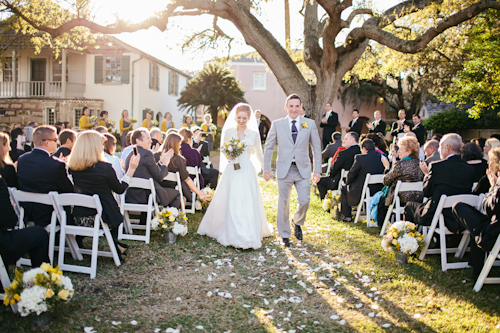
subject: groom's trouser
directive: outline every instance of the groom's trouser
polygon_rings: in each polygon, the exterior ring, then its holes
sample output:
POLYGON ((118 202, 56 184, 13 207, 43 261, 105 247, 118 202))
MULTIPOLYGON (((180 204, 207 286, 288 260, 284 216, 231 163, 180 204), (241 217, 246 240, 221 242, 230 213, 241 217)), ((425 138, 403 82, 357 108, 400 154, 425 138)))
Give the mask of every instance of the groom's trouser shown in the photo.
POLYGON ((295 164, 292 164, 285 178, 278 179, 278 200, 277 223, 279 234, 284 238, 290 238, 291 233, 289 219, 289 205, 292 186, 296 186, 298 206, 294 214, 293 219, 294 224, 302 226, 305 221, 307 211, 309 206, 310 196, 310 186, 311 188, 310 178, 303 178, 300 174, 295 164))

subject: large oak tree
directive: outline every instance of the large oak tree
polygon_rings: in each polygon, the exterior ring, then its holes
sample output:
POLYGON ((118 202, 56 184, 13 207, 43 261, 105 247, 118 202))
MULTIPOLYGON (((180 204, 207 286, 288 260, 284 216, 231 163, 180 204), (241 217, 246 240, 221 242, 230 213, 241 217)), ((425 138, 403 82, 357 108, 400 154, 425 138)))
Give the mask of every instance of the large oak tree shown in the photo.
MULTIPOLYGON (((319 121, 325 103, 335 98, 344 76, 357 62, 365 51, 371 39, 394 50, 406 53, 419 53, 436 37, 448 29, 472 18, 489 8, 500 10, 500 2, 495 0, 408 0, 400 3, 382 13, 375 13, 369 8, 353 7, 353 0, 304 0, 302 11, 304 18, 303 38, 304 42, 303 56, 306 64, 316 75, 316 86, 312 100, 313 117, 319 121), (352 29, 353 22, 360 16, 371 16, 359 26, 352 29), (401 38, 395 31, 412 30, 411 38, 401 38), (419 22, 419 31, 413 31, 412 26, 419 22), (349 13, 346 19, 341 18, 344 12, 349 13), (346 35, 343 41, 337 40, 346 35), (423 21, 425 28, 421 29, 423 21)), ((218 24, 218 19, 230 20, 241 33, 246 43, 254 48, 268 64, 286 94, 297 93, 304 97, 308 95, 309 86, 295 62, 286 50, 256 17, 255 8, 259 6, 259 0, 174 0, 162 10, 141 23, 129 24, 118 19, 112 24, 104 26, 93 21, 85 10, 59 17, 53 22, 46 19, 40 7, 41 0, 0 0, 0 9, 11 13, 37 30, 44 31, 54 38, 64 35, 78 27, 87 27, 90 31, 111 34, 136 31, 154 26, 163 31, 167 30, 167 25, 170 18, 180 16, 194 16, 208 14, 214 17, 212 38, 228 38, 218 24)), ((74 0, 81 4, 85 0, 74 0)), ((304 104, 309 104, 308 100, 304 98, 304 104)))

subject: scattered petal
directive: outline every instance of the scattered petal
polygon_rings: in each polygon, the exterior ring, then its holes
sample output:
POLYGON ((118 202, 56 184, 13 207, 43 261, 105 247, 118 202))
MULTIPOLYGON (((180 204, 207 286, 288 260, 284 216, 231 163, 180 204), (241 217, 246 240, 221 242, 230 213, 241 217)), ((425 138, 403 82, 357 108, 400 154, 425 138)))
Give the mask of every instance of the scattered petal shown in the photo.
POLYGON ((362 307, 364 305, 361 303, 359 303, 354 306, 358 309, 362 307))
POLYGON ((389 323, 388 323, 381 325, 383 328, 388 328, 392 325, 389 323))
POLYGON ((199 330, 203 330, 205 328, 203 326, 199 325, 195 327, 195 328, 199 330))
POLYGON ((135 320, 133 320, 130 322, 130 324, 135 326, 139 323, 135 320))
POLYGON ((329 319, 336 320, 340 318, 338 315, 333 315, 329 317, 331 318, 329 319))
POLYGON ((248 308, 250 308, 252 306, 245 304, 244 303, 243 307, 248 308))
POLYGON ((414 315, 414 318, 418 319, 421 318, 421 314, 418 313, 414 315))
POLYGON ((343 319, 337 322, 339 323, 337 324, 341 325, 345 325, 346 324, 346 320, 343 319))
POLYGON ((211 297, 213 293, 211 292, 213 291, 208 291, 207 293, 207 297, 211 297))
POLYGON ((373 312, 371 312, 367 315, 371 318, 375 317, 375 313, 373 312))
POLYGON ((84 327, 84 332, 89 333, 96 333, 98 332, 94 330, 93 327, 84 327))
POLYGON ((116 326, 121 324, 121 322, 114 321, 110 322, 113 323, 111 324, 116 326))

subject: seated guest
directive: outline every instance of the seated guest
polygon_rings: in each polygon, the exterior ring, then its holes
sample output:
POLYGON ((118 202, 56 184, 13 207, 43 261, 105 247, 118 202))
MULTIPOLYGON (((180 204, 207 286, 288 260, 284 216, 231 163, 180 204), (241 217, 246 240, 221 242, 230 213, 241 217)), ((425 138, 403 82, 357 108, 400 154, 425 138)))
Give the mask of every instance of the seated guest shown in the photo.
MULTIPOLYGON (((440 142, 439 150, 442 161, 434 162, 427 167, 424 161, 420 163, 420 167, 425 175, 423 187, 424 197, 430 198, 426 203, 409 202, 407 203, 404 210, 405 220, 424 226, 430 226, 435 212, 440 199, 443 194, 447 195, 470 194, 473 182, 474 168, 461 158, 460 153, 462 142, 460 135, 454 133, 450 133, 443 136, 440 142)), ((451 232, 456 233, 463 230, 454 219, 450 209, 444 209, 443 214, 445 218, 445 223, 447 227, 451 232)))
POLYGON ((438 151, 439 147, 439 141, 433 139, 426 142, 423 149, 426 157, 425 162, 428 166, 433 162, 440 161, 441 159, 440 155, 438 151))
POLYGON ((160 129, 156 127, 153 127, 150 131, 151 141, 152 139, 151 149, 153 153, 157 152, 160 148, 161 145, 163 141, 162 133, 160 129))
POLYGON ((101 134, 105 134, 109 132, 108 131, 106 127, 102 126, 97 126, 94 130, 101 134))
MULTIPOLYGON (((118 226, 122 223, 124 218, 122 214, 113 193, 122 194, 127 190, 130 180, 139 164, 140 156, 133 156, 129 164, 129 168, 125 177, 121 180, 118 179, 112 165, 105 161, 103 150, 102 137, 100 134, 94 131, 87 131, 78 136, 68 162, 69 172, 73 178, 75 192, 88 195, 98 194, 102 207, 102 221, 108 225, 120 258, 123 260, 127 246, 118 241, 118 226)), ((84 207, 79 207, 76 201, 72 213, 73 219, 72 224, 88 227, 94 227, 95 209, 84 207)))
POLYGON ((76 140, 76 134, 77 133, 72 130, 68 129, 65 129, 60 132, 59 137, 59 141, 60 145, 56 152, 54 154, 55 157, 61 158, 70 155, 72 149, 76 140))
POLYGON ((111 130, 114 126, 110 125, 108 121, 109 114, 108 111, 103 110, 103 111, 100 112, 100 118, 97 125, 100 126, 105 127, 109 133, 111 130))
POLYGON ((118 178, 118 179, 122 179, 125 173, 122 167, 120 159, 114 155, 116 148, 117 141, 115 136, 109 133, 104 134, 106 140, 104 143, 104 148, 105 160, 110 163, 115 171, 118 178))
POLYGON ((365 139, 370 139, 374 142, 375 146, 375 150, 382 155, 386 156, 387 158, 388 154, 388 150, 387 145, 383 136, 382 137, 380 133, 368 133, 367 135, 363 134, 360 139, 361 142, 365 139))
MULTIPOLYGON (((177 133, 170 133, 167 137, 163 146, 163 150, 154 154, 155 160, 159 160, 164 153, 173 152, 173 155, 168 164, 168 171, 173 172, 179 172, 182 183, 182 189, 185 200, 191 203, 192 200, 191 191, 195 193, 201 201, 206 201, 206 195, 198 189, 189 176, 189 174, 186 169, 186 159, 180 155, 180 148, 182 139, 183 139, 181 135, 177 133)), ((175 184, 170 184, 170 182, 164 182, 166 186, 175 186, 175 184)))
POLYGON ((95 124, 96 126, 96 122, 91 122, 90 119, 90 109, 86 106, 84 106, 82 110, 82 114, 83 113, 79 120, 79 128, 82 130, 91 129, 95 124))
POLYGON ((386 125, 385 121, 381 120, 382 116, 381 111, 377 110, 374 113, 374 119, 375 119, 372 123, 368 123, 366 124, 368 128, 370 133, 381 133, 383 137, 384 135, 385 137, 386 129, 386 125))
MULTIPOLYGON (((172 188, 163 188, 160 184, 169 171, 167 167, 172 157, 173 152, 168 150, 163 154, 159 155, 156 163, 152 153, 149 149, 151 145, 151 140, 148 129, 140 128, 133 131, 131 141, 137 148, 137 152, 141 157, 139 165, 134 175, 136 177, 146 179, 153 178, 156 192, 157 200, 159 204, 165 207, 171 207, 180 208, 180 196, 178 191, 172 188)), ((127 191, 126 198, 126 202, 145 204, 148 202, 148 197, 151 191, 137 188, 132 188, 127 191)), ((130 161, 135 153, 130 153, 126 159, 125 165, 125 169, 128 169, 130 161)), ((141 219, 145 220, 145 214, 141 219)))
MULTIPOLYGON (((340 198, 341 202, 341 209, 340 211, 342 215, 341 220, 347 222, 351 222, 352 218, 351 219, 352 206, 356 206, 360 203, 363 188, 366 176, 369 172, 372 175, 384 173, 384 166, 382 162, 382 157, 379 153, 375 151, 375 145, 373 141, 369 139, 365 139, 361 144, 362 154, 359 154, 354 157, 354 162, 347 176, 346 185, 342 185, 340 198)), ((383 186, 382 184, 374 184, 369 185, 371 193, 375 193, 381 190, 383 186)))
POLYGON ((326 177, 321 178, 317 185, 320 195, 321 200, 323 200, 328 190, 332 190, 337 189, 341 174, 342 169, 346 170, 350 170, 354 162, 355 155, 360 154, 361 150, 358 144, 359 137, 356 132, 350 132, 345 135, 343 142, 343 146, 345 150, 340 151, 336 159, 333 163, 330 171, 330 175, 326 177))
POLYGON ((9 137, 6 133, 0 132, 0 175, 2 176, 8 187, 18 187, 18 183, 17 179, 16 170, 14 165, 9 155, 9 151, 11 150, 9 139, 9 137))
MULTIPOLYGON (((255 118, 256 116, 259 131, 261 142, 265 142, 266 138, 267 138, 267 134, 269 131, 269 126, 264 118, 262 118, 262 115, 260 110, 256 110, 255 113, 255 118)), ((304 113, 305 115, 305 111, 304 109, 304 113)))
POLYGON ((478 182, 482 177, 486 176, 486 171, 488 168, 488 162, 483 159, 483 155, 481 149, 475 143, 469 142, 462 147, 461 156, 468 164, 473 166, 474 170, 473 182, 478 182))
POLYGON ((485 253, 491 251, 497 239, 500 232, 500 227, 498 219, 500 215, 500 171, 500 148, 495 148, 489 151, 489 168, 487 171, 487 176, 491 186, 489 191, 482 203, 482 207, 486 214, 481 213, 475 208, 463 203, 456 203, 453 208, 453 214, 455 218, 461 226, 469 231, 471 235, 470 251, 468 264, 473 268, 473 278, 476 280, 482 269, 485 258, 485 253))
POLYGON ((200 183, 201 188, 209 184, 212 189, 215 189, 217 185, 219 173, 217 169, 208 169, 202 161, 201 159, 201 155, 198 150, 191 147, 193 143, 192 139, 193 135, 191 131, 186 128, 179 129, 179 133, 183 138, 180 149, 182 155, 186 160, 186 166, 198 166, 201 172, 200 183))
POLYGON ((23 129, 18 127, 13 129, 10 134, 11 134, 11 144, 10 142, 11 149, 9 153, 10 157, 14 163, 17 161, 19 157, 25 153, 24 146, 24 145, 26 141, 26 137, 23 129))
MULTIPOLYGON (((398 149, 395 153, 395 157, 399 158, 399 161, 395 158, 393 160, 392 167, 389 172, 390 165, 387 160, 383 160, 384 166, 387 172, 383 179, 383 185, 390 187, 385 198, 381 198, 378 207, 378 221, 380 226, 383 220, 384 221, 388 208, 392 203, 394 199, 394 193, 396 185, 399 180, 403 182, 418 182, 423 180, 424 175, 420 167, 420 163, 418 157, 419 144, 416 138, 410 137, 405 137, 398 141, 398 149)), ((423 191, 405 191, 399 193, 399 195, 401 206, 404 206, 408 201, 418 202, 422 202, 423 198, 423 191)))
POLYGON ((28 227, 18 230, 14 230, 18 221, 18 218, 11 204, 7 184, 4 179, 0 175, 0 210, 2 213, 2 217, 0 220, 0 254, 5 265, 15 265, 18 260, 27 253, 29 253, 31 261, 33 267, 38 267, 43 263, 50 263, 48 252, 49 237, 45 229, 39 226, 28 227))
POLYGON ((192 147, 196 149, 200 152, 202 159, 202 161, 205 157, 210 156, 210 153, 208 147, 208 142, 204 139, 206 139, 206 133, 203 132, 199 127, 195 126, 193 126, 191 130, 192 130, 193 134, 193 140, 192 147))
MULTIPOLYGON (((19 186, 19 190, 36 193, 47 193, 54 191, 61 193, 73 192, 73 185, 68 176, 65 162, 49 154, 56 152, 58 139, 55 127, 47 125, 41 125, 34 130, 33 137, 34 149, 30 152, 23 155, 18 159, 17 173, 19 186)), ((44 227, 50 223, 53 207, 44 205, 29 203, 22 203, 25 211, 25 221, 32 221, 37 225, 44 227)))
POLYGON ((488 161, 488 154, 490 150, 496 148, 500 146, 500 142, 498 139, 494 138, 490 138, 485 141, 483 152, 484 152, 484 156, 483 158, 488 161))
MULTIPOLYGON (((422 161, 426 160, 425 159, 425 155, 424 151, 420 146, 419 150, 419 154, 418 158, 422 161)), ((415 133, 413 132, 409 132, 405 134, 405 137, 414 137, 418 139, 415 133)))
POLYGON ((191 116, 187 115, 185 117, 185 121, 182 126, 183 127, 188 127, 186 128, 191 129, 192 126, 194 126, 193 121, 191 116))
POLYGON ((328 144, 322 153, 322 159, 324 163, 328 162, 329 158, 333 157, 338 149, 338 148, 342 146, 341 133, 339 132, 334 132, 332 135, 332 143, 328 144))
POLYGON ((24 127, 24 131, 26 139, 26 141, 24 145, 24 151, 27 152, 31 151, 32 149, 32 135, 35 128, 27 125, 27 126, 24 127))

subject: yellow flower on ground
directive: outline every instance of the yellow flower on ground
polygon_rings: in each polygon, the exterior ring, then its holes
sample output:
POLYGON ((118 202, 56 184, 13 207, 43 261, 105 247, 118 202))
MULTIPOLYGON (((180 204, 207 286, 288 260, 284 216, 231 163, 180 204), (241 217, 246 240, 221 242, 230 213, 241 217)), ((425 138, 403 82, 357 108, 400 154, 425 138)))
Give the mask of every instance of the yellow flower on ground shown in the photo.
POLYGON ((50 272, 52 268, 52 266, 51 265, 47 263, 44 263, 39 267, 46 272, 50 272))
POLYGON ((69 295, 69 291, 64 289, 60 291, 59 292, 57 296, 61 299, 63 300, 67 300, 69 295))
POLYGON ((54 292, 50 287, 49 290, 48 288, 45 294, 46 298, 50 299, 51 298, 53 297, 55 293, 54 292))

